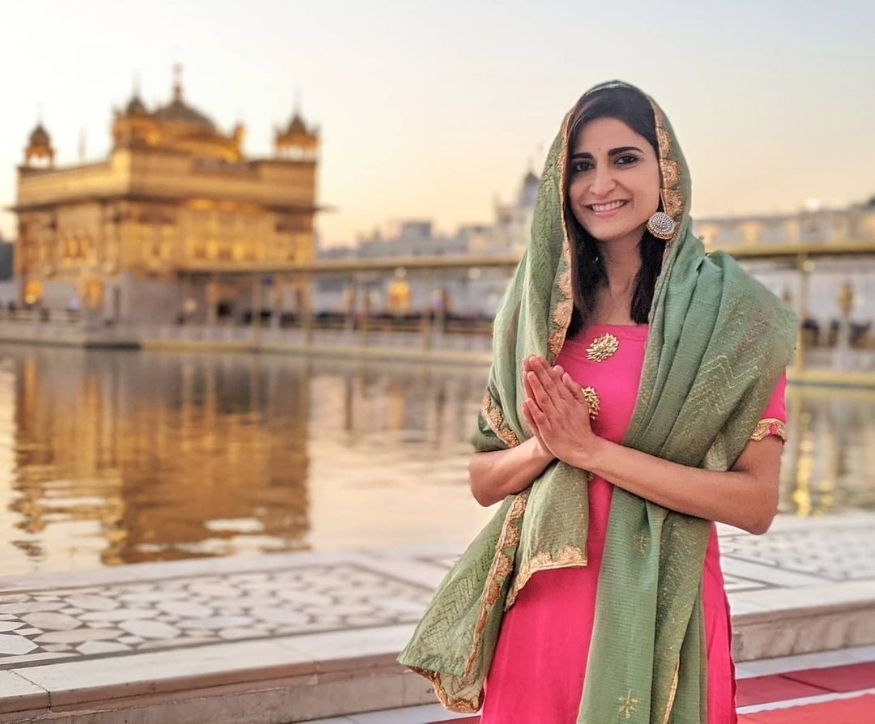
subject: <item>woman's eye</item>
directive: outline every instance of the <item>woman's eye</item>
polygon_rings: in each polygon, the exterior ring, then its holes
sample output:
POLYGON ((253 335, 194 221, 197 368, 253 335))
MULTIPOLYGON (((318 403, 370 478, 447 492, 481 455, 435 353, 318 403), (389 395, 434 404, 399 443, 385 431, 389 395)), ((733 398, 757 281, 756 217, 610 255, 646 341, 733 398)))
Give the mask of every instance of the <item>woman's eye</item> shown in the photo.
POLYGON ((618 165, 629 165, 636 162, 639 159, 634 155, 629 154, 618 157, 616 161, 618 165))
POLYGON ((591 166, 590 162, 582 161, 577 161, 572 163, 572 173, 579 173, 585 171, 590 170, 591 166))

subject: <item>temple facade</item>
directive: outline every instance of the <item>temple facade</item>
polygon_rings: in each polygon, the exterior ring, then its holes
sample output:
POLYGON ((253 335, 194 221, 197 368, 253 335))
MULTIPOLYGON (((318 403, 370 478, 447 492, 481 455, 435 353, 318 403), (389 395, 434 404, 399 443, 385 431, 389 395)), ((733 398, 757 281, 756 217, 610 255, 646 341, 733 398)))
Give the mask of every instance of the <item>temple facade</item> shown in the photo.
POLYGON ((318 131, 306 124, 297 109, 288 124, 275 130, 273 156, 266 158, 247 158, 243 150, 244 128, 240 123, 224 134, 211 119, 185 101, 178 67, 170 101, 150 110, 135 91, 124 108, 115 110, 111 126, 112 147, 105 161, 57 168, 51 136, 41 123, 31 132, 18 173, 16 211, 18 218, 16 266, 23 304, 50 310, 82 310, 108 323, 212 322, 221 317, 238 318, 254 308, 254 300, 275 310, 299 311, 309 304, 309 283, 299 277, 282 278, 281 269, 313 259, 315 250, 316 177, 319 145, 318 131), (241 274, 249 266, 260 271, 251 275, 241 274))

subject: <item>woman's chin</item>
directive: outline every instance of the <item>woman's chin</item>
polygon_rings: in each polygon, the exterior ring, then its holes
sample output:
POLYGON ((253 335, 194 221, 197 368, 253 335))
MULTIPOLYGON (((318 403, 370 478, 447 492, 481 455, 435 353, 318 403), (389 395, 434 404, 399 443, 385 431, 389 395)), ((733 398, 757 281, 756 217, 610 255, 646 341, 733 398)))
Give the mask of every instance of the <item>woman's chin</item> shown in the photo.
POLYGON ((628 224, 606 224, 587 224, 582 226, 592 238, 599 242, 608 243, 629 238, 631 236, 636 235, 640 238, 644 230, 645 224, 632 226, 628 224))

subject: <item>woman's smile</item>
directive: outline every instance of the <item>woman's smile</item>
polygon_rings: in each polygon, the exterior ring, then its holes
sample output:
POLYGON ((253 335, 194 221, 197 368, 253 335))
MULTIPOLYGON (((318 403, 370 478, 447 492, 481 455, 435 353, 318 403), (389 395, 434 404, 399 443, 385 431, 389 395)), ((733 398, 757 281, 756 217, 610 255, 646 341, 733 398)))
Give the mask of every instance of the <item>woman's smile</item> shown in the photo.
POLYGON ((660 181, 658 159, 655 150, 646 139, 621 120, 607 117, 599 117, 583 125, 573 143, 569 164, 568 196, 573 213, 581 227, 599 242, 613 242, 626 239, 636 244, 640 241, 648 219, 659 207, 660 181))
POLYGON ((619 210, 628 204, 628 200, 617 200, 612 202, 589 204, 584 207, 599 218, 609 218, 617 214, 619 210))

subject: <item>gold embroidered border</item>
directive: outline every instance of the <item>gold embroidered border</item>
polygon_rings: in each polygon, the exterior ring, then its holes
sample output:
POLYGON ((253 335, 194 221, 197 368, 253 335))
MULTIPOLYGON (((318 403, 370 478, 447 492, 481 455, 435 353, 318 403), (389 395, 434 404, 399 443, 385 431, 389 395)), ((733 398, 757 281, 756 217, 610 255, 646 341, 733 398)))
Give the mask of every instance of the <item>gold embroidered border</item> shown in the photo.
POLYGON ((585 552, 576 546, 566 546, 555 554, 540 552, 534 556, 523 566, 519 570, 508 594, 505 605, 505 611, 511 607, 519 594, 534 573, 544 570, 578 566, 582 567, 587 565, 587 557, 585 552))
POLYGON ((492 397, 487 389, 482 400, 483 411, 490 426, 498 437, 510 447, 514 447, 520 444, 519 440, 516 434, 510 427, 505 424, 503 415, 501 410, 498 406, 494 404, 492 397))
POLYGON ((476 713, 481 707, 481 697, 472 700, 464 699, 450 699, 440 680, 440 674, 429 670, 411 666, 411 670, 429 680, 433 687, 436 696, 441 703, 447 710, 460 713, 476 713))
POLYGON ((548 352, 550 356, 549 363, 554 363, 563 345, 573 310, 573 297, 571 279, 571 243, 566 221, 567 159, 571 118, 573 109, 566 114, 561 127, 561 143, 555 161, 558 179, 559 213, 563 237, 561 257, 557 266, 558 277, 556 281, 558 292, 557 302, 550 314, 551 331, 548 337, 548 352))
POLYGON ((676 663, 671 686, 668 697, 662 724, 668 724, 673 706, 679 680, 679 671, 680 659, 678 656, 676 663))
POLYGON ((516 524, 524 513, 529 493, 528 489, 518 494, 512 503, 505 518, 499 538, 496 545, 496 551, 484 588, 484 592, 479 617, 474 629, 472 649, 465 667, 464 676, 469 676, 473 667, 481 644, 482 634, 487 622, 489 613, 498 600, 502 582, 513 571, 513 559, 505 551, 505 547, 518 544, 520 531, 516 524))
POLYGON ((661 186, 660 192, 665 213, 672 217, 677 225, 676 229, 680 227, 680 218, 683 212, 686 200, 680 187, 681 179, 681 171, 679 163, 672 156, 672 150, 671 137, 665 127, 663 114, 661 110, 653 100, 649 99, 654 113, 655 127, 658 145, 661 186))
POLYGON ((563 261, 559 262, 565 266, 557 281, 557 288, 559 292, 558 299, 551 316, 553 331, 549 334, 548 346, 552 364, 562 349, 572 313, 573 304, 570 269, 567 244, 563 241, 563 261))
POLYGON ((775 425, 775 434, 784 441, 787 441, 786 424, 777 418, 765 418, 759 420, 749 439, 759 441, 772 434, 771 427, 775 425))

